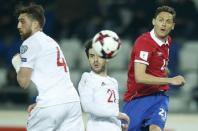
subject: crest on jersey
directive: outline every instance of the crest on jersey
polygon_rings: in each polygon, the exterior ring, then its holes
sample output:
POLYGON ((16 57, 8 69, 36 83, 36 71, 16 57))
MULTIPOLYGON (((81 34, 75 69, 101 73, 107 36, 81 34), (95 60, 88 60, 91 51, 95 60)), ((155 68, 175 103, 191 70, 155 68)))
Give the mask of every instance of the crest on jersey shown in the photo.
POLYGON ((140 56, 139 57, 144 60, 147 61, 148 59, 148 52, 144 51, 140 51, 140 56))
POLYGON ((28 46, 26 45, 22 45, 20 48, 20 53, 23 54, 28 50, 28 46))

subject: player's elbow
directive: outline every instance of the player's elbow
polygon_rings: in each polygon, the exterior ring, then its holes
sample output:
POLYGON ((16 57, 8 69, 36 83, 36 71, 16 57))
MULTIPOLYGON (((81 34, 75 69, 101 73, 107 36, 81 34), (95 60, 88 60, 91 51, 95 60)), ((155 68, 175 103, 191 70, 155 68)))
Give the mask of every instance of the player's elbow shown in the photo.
POLYGON ((145 82, 145 79, 143 75, 137 75, 139 74, 135 75, 135 79, 136 83, 137 83, 141 84, 145 82))
POLYGON ((144 81, 139 77, 135 77, 136 84, 137 83, 142 83, 144 81))
POLYGON ((24 89, 26 89, 28 87, 30 82, 28 80, 21 78, 17 77, 17 80, 21 88, 22 87, 24 89))

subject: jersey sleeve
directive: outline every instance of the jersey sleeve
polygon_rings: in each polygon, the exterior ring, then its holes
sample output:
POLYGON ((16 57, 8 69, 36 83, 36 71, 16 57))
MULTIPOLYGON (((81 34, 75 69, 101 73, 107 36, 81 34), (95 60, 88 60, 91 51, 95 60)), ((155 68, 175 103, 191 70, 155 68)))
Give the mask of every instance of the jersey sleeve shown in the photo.
POLYGON ((39 51, 41 49, 39 44, 38 43, 34 43, 30 41, 25 41, 20 48, 21 63, 21 67, 25 67, 32 68, 33 70, 35 62, 35 61, 39 51))
POLYGON ((94 96, 93 98, 94 92, 94 91, 92 87, 93 86, 94 86, 92 82, 89 79, 89 75, 85 74, 83 74, 78 86, 78 90, 80 95, 81 104, 82 104, 83 111, 88 113, 93 114, 100 117, 114 117, 118 116, 119 110, 120 109, 116 110, 114 109, 108 108, 105 106, 98 106, 97 103, 94 102, 94 96))
POLYGON ((134 62, 142 63, 148 65, 149 65, 149 63, 150 57, 152 53, 152 49, 148 41, 148 40, 145 39, 147 38, 140 38, 136 41, 134 49, 135 57, 134 62))

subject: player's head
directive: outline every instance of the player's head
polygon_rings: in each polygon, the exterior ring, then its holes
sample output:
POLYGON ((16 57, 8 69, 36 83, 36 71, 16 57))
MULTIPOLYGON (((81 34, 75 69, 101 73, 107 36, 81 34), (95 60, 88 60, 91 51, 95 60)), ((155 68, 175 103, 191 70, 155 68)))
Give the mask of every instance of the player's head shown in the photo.
POLYGON ((152 22, 154 26, 154 30, 156 35, 160 38, 162 38, 162 39, 167 37, 171 31, 172 30, 174 29, 175 25, 176 13, 174 9, 168 6, 162 6, 157 8, 153 19, 152 22))
POLYGON ((85 48, 85 52, 89 61, 90 67, 91 65, 91 70, 96 73, 99 74, 105 74, 106 76, 106 66, 107 60, 102 58, 97 55, 95 51, 92 47, 92 40, 90 40, 86 43, 85 48))
POLYGON ((41 5, 31 4, 29 6, 25 6, 19 7, 16 9, 16 14, 18 18, 18 22, 17 27, 20 33, 22 39, 25 39, 32 35, 33 33, 39 30, 43 30, 42 29, 45 23, 44 10, 42 6, 41 5))

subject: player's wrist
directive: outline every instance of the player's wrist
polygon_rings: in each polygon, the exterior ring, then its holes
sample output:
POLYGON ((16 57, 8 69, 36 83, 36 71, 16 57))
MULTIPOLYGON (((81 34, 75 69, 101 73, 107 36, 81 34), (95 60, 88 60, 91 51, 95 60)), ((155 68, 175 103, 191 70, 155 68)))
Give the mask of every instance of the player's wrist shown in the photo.
POLYGON ((171 84, 171 78, 159 78, 160 82, 160 83, 165 84, 171 84))
POLYGON ((166 78, 166 83, 171 84, 172 84, 172 78, 166 78))
POLYGON ((125 117, 125 113, 119 112, 117 118, 119 119, 123 119, 125 117))

